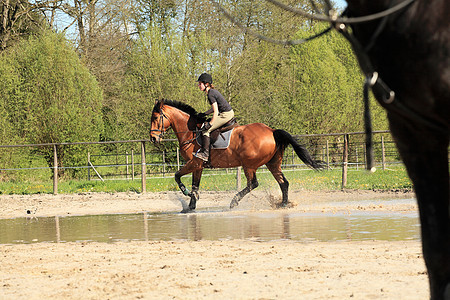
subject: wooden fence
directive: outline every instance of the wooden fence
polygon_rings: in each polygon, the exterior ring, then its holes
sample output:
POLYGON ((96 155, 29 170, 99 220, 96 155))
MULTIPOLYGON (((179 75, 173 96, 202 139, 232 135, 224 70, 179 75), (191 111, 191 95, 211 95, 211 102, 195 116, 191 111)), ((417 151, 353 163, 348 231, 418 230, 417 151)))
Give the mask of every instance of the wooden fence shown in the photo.
MULTIPOLYGON (((141 192, 146 193, 146 176, 172 176, 184 163, 180 157, 178 148, 174 151, 162 151, 154 150, 150 152, 146 150, 149 140, 125 140, 123 141, 96 142, 58 143, 18 145, 0 145, 0 149, 5 148, 26 148, 53 147, 53 164, 51 168, 53 172, 53 194, 58 194, 58 170, 64 168, 58 167, 58 148, 78 145, 87 147, 91 145, 101 145, 134 144, 130 152, 112 154, 105 151, 107 153, 94 154, 87 152, 86 165, 77 166, 71 168, 82 168, 87 169, 87 176, 89 180, 94 179, 105 180, 104 177, 122 178, 129 180, 134 180, 140 177, 141 183, 141 192), (101 158, 115 156, 116 163, 101 162, 101 158), (102 174, 101 170, 110 168, 120 169, 117 175, 110 171, 102 174), (119 156, 126 158, 123 163, 119 163, 119 156), (135 167, 140 165, 140 170, 135 167), (148 166, 152 172, 148 172, 148 166)), ((347 185, 347 172, 349 167, 358 169, 365 167, 364 132, 354 132, 352 133, 343 133, 300 135, 295 136, 300 142, 306 146, 315 159, 322 160, 328 168, 342 168, 342 189, 347 185)), ((384 170, 387 163, 401 163, 388 131, 374 131, 376 165, 384 170)), ((288 148, 285 154, 283 168, 297 169, 306 167, 295 154, 292 148, 288 148)), ((240 168, 234 168, 237 180, 236 185, 237 189, 241 189, 240 174, 240 168)), ((2 168, 0 172, 19 170, 32 169, 34 168, 2 168)), ((171 139, 161 141, 163 143, 176 141, 171 139)))

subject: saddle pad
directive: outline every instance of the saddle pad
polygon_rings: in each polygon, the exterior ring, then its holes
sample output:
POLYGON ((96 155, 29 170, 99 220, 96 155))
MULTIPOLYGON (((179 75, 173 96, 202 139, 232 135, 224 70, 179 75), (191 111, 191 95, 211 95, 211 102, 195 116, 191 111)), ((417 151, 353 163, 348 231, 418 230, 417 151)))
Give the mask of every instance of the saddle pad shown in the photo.
MULTIPOLYGON (((211 145, 211 149, 227 149, 230 143, 230 139, 232 132, 234 129, 235 128, 232 129, 225 132, 220 133, 216 141, 211 145)), ((196 138, 197 144, 201 146, 202 144, 202 139, 200 133, 196 138)))

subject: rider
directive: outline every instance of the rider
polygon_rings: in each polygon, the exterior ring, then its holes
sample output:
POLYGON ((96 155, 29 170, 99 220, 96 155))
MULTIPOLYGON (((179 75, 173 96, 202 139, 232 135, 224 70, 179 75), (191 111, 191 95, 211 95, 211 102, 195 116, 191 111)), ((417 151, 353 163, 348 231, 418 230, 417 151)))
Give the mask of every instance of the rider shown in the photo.
POLYGON ((210 122, 205 122, 202 127, 202 141, 203 141, 201 150, 193 155, 201 159, 204 161, 208 161, 209 156, 210 142, 210 133, 214 130, 225 124, 229 121, 234 117, 234 113, 232 107, 226 100, 220 92, 215 89, 212 83, 212 76, 206 73, 204 73, 199 76, 198 80, 198 86, 200 90, 206 93, 209 102, 211 106, 211 108, 203 114, 209 114, 213 113, 212 118, 210 122))

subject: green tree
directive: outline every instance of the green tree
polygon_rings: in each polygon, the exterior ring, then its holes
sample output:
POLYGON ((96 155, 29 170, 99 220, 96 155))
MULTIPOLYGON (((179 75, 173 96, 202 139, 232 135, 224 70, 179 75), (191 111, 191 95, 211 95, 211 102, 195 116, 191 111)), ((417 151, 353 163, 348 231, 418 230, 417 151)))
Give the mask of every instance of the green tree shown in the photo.
POLYGON ((197 91, 194 76, 190 73, 188 55, 183 47, 181 37, 175 34, 162 37, 159 27, 152 26, 140 35, 127 59, 125 78, 121 88, 122 92, 119 120, 123 138, 143 139, 148 138, 151 113, 155 100, 164 98, 184 101, 190 104, 194 104, 194 98, 200 95, 197 91))
MULTIPOLYGON (((13 124, 15 134, 23 138, 26 142, 35 144, 86 141, 97 141, 103 129, 101 116, 102 92, 95 79, 81 63, 77 55, 67 43, 63 36, 48 32, 44 32, 40 37, 32 37, 9 50, 5 55, 10 63, 10 70, 16 77, 9 85, 4 99, 9 123, 13 124)), ((79 165, 84 158, 78 146, 64 146, 58 148, 58 156, 62 166, 79 165)), ((39 152, 44 155, 49 165, 53 165, 53 149, 39 148, 39 152)))
MULTIPOLYGON (((291 114, 297 116, 300 131, 306 133, 319 133, 340 132, 359 131, 363 130, 363 112, 362 89, 363 78, 360 73, 359 68, 348 43, 337 33, 333 32, 327 35, 304 44, 292 47, 291 60, 293 65, 296 84, 295 96, 290 103, 291 114)), ((325 25, 319 24, 301 32, 301 37, 310 36, 323 29, 325 25)), ((377 119, 374 128, 379 129, 385 129, 385 118, 377 119)), ((378 109, 374 107, 375 115, 379 118, 378 109)))
POLYGON ((9 145, 21 142, 21 137, 15 134, 15 129, 17 126, 21 126, 19 122, 23 122, 15 113, 10 111, 11 103, 17 103, 22 94, 18 88, 21 84, 21 81, 17 66, 13 64, 16 62, 10 59, 5 53, 0 53, 0 79, 0 91, 2 91, 2 97, 0 97, 0 145, 9 145), (15 118, 16 122, 12 122, 15 118))
MULTIPOLYGON (((0 145, 14 145, 23 143, 23 138, 15 134, 15 124, 10 121, 15 117, 10 115, 8 99, 10 99, 15 102, 17 101, 13 98, 20 97, 20 93, 17 88, 20 84, 20 78, 14 65, 10 60, 5 57, 4 53, 0 53, 0 90, 2 93, 2 97, 0 97, 0 145)), ((0 168, 5 169, 20 165, 21 161, 25 161, 22 156, 12 155, 10 154, 17 149, 7 148, 0 148, 0 168)), ((10 179, 5 172, 0 171, 0 182, 6 178, 10 179)))
POLYGON ((290 118, 286 99, 292 95, 289 93, 291 81, 291 75, 289 61, 289 48, 258 41, 249 43, 242 55, 236 63, 235 69, 236 75, 235 75, 237 83, 234 88, 232 102, 239 120, 242 124, 258 122, 264 123, 272 127, 285 129, 292 132, 292 120, 290 118))

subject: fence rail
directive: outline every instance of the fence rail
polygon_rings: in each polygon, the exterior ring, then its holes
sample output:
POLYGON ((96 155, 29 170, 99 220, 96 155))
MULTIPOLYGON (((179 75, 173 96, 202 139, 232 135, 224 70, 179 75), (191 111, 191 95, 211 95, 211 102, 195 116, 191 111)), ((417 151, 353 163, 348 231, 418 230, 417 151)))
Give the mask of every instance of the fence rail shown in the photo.
MULTIPOLYGON (((26 167, 17 167, 6 165, 0 169, 0 180, 2 172, 49 169, 52 171, 53 185, 53 193, 58 194, 58 171, 68 169, 85 170, 87 179, 92 180, 122 179, 131 180, 141 179, 141 192, 146 193, 146 176, 158 176, 167 177, 172 176, 184 163, 180 157, 179 148, 167 150, 145 150, 150 140, 123 140, 121 141, 94 142, 55 143, 41 144, 11 145, 0 145, 0 152, 5 149, 18 148, 26 148, 35 149, 49 146, 53 151, 53 165, 49 167, 40 166, 26 167), (82 146, 86 149, 86 163, 74 166, 62 166, 61 161, 58 157, 58 147, 82 146), (119 144, 125 151, 120 153, 98 148, 102 146, 107 147, 112 145, 116 148, 119 144), (98 146, 91 152, 89 147, 98 146)), ((364 168, 366 164, 365 158, 364 133, 359 132, 345 133, 316 134, 306 135, 295 135, 308 149, 315 159, 322 160, 329 169, 336 168, 342 168, 342 189, 346 186, 348 168, 364 168)), ((374 131, 374 152, 376 166, 380 167, 384 170, 388 164, 397 164, 401 162, 389 131, 374 131)), ((296 155, 293 149, 288 147, 285 152, 283 163, 283 169, 301 169, 306 167, 296 155)), ((240 189, 240 168, 226 169, 226 172, 237 172, 237 188, 240 189)), ((175 142, 175 139, 166 139, 161 143, 175 142)))

